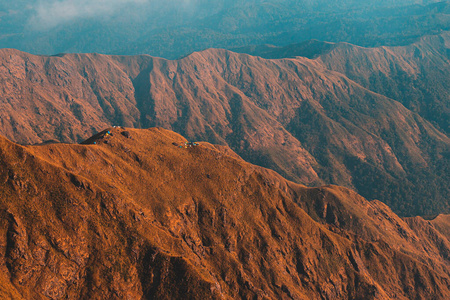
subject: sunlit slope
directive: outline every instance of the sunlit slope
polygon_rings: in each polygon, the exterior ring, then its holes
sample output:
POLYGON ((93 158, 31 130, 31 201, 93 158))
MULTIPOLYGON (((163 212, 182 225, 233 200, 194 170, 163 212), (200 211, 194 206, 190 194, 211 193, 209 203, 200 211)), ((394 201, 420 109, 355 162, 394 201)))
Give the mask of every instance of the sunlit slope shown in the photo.
POLYGON ((110 128, 81 144, 54 144, 39 146, 20 146, 2 138, 0 142, 0 179, 1 247, 2 291, 11 295, 19 293, 25 298, 75 299, 152 298, 236 299, 258 297, 272 299, 288 298, 301 299, 321 298, 408 299, 417 297, 422 298, 447 299, 449 295, 449 240, 436 232, 436 238, 419 234, 423 231, 437 232, 434 226, 420 218, 420 225, 412 226, 397 216, 384 204, 368 201, 350 190, 334 186, 309 188, 287 181, 273 171, 249 164, 225 148, 202 142, 197 145, 186 144, 186 139, 176 133, 157 128, 145 130, 110 128))
POLYGON ((415 112, 411 111, 397 101, 363 87, 341 73, 329 70, 322 61, 303 58, 270 60, 222 50, 211 49, 174 61, 142 56, 126 57, 91 54, 71 54, 51 57, 35 56, 12 50, 2 50, 0 118, 0 131, 9 138, 22 143, 32 143, 55 139, 68 142, 81 141, 108 125, 122 125, 132 127, 159 126, 176 131, 190 138, 229 146, 246 160, 273 169, 288 178, 307 185, 332 183, 354 188, 368 199, 379 199, 391 205, 396 211, 406 215, 429 214, 448 211, 448 162, 449 140, 447 136, 415 112))

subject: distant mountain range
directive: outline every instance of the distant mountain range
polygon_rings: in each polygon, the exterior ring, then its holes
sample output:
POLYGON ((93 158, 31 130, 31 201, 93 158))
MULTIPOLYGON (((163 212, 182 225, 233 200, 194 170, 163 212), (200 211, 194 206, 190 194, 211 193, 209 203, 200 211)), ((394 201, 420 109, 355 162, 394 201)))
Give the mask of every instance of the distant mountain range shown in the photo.
POLYGON ((448 68, 450 53, 450 32, 447 31, 437 36, 423 37, 413 44, 403 47, 386 47, 370 48, 358 47, 345 43, 334 43, 312 40, 307 42, 280 47, 270 45, 250 46, 234 49, 234 51, 262 57, 268 59, 293 58, 300 56, 315 59, 330 70, 338 72, 368 89, 400 102, 409 109, 418 113, 446 133, 450 134, 450 107, 449 103, 450 95, 450 81, 448 68))
POLYGON ((106 1, 0 0, 0 299, 450 299, 450 2, 429 0, 299 0, 128 0, 106 1))
MULTIPOLYGON (((273 171, 247 163, 227 147, 207 143, 189 144, 185 138, 173 132, 159 128, 144 130, 117 127, 105 129, 82 144, 54 144, 30 146, 19 146, 0 136, 0 299, 251 299, 448 299, 450 295, 450 236, 449 215, 440 215, 430 221, 420 217, 400 218, 380 201, 368 201, 351 190, 335 186, 309 188, 286 180, 273 171)), ((65 56, 63 63, 74 56, 65 56)))
POLYGON ((124 55, 147 54, 171 59, 175 59, 193 52, 211 48, 224 48, 228 49, 250 45, 271 44, 280 46, 315 39, 332 42, 347 42, 362 46, 401 45, 409 44, 424 35, 436 34, 450 29, 450 6, 448 1, 356 1, 350 0, 342 1, 304 0, 300 1, 286 0, 269 1, 255 0, 223 0, 214 2, 203 0, 179 1, 122 1, 128 4, 118 5, 121 1, 115 1, 110 10, 103 9, 93 1, 84 5, 63 1, 57 6, 54 1, 21 1, 0 1, 0 48, 14 48, 36 54, 55 54, 64 52, 79 53, 93 52, 124 55))
POLYGON ((214 49, 194 53, 182 59, 173 61, 147 56, 108 56, 96 54, 69 54, 54 56, 36 56, 14 50, 0 50, 0 132, 14 141, 22 143, 38 143, 55 139, 64 142, 79 142, 107 126, 116 125, 141 128, 158 126, 173 130, 193 140, 201 140, 229 146, 246 160, 273 169, 289 179, 308 185, 331 183, 353 188, 368 199, 378 199, 388 204, 400 215, 429 215, 450 211, 448 193, 450 140, 448 136, 449 104, 449 33, 421 38, 413 45, 398 47, 363 48, 345 43, 334 44, 315 42, 261 51, 270 59, 222 50, 214 49), (312 59, 295 56, 306 52, 312 59))

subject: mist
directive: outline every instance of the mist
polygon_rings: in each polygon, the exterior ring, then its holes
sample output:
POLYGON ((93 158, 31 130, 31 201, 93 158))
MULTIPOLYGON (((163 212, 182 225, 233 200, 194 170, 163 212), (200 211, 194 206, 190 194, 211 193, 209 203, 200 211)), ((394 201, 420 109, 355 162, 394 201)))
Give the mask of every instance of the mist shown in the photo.
POLYGON ((112 16, 120 10, 130 6, 134 6, 136 10, 140 10, 138 6, 150 5, 150 0, 84 0, 74 1, 70 0, 58 1, 40 1, 34 5, 34 13, 30 19, 29 24, 31 28, 39 30, 47 30, 63 24, 79 20, 79 19, 100 18, 108 17, 112 16))
POLYGON ((427 5, 437 0, 263 0, 57 0, 0 0, 0 48, 14 48, 37 54, 54 54, 64 52, 94 52, 125 55, 146 54, 172 59, 208 48, 219 48, 234 49, 250 45, 267 44, 281 46, 313 39, 332 42, 347 42, 364 46, 391 45, 408 43, 418 36, 435 33, 450 26, 450 19, 443 17, 449 15, 445 4, 427 5))
POLYGON ((145 18, 146 15, 166 15, 175 14, 184 19, 187 15, 201 17, 214 14, 223 9, 231 9, 235 7, 250 6, 258 6, 270 4, 292 7, 301 6, 305 10, 334 10, 346 7, 381 5, 395 5, 413 3, 433 2, 434 1, 400 0, 381 0, 377 1, 371 0, 362 1, 352 0, 339 1, 333 0, 274 0, 270 1, 256 0, 218 0, 214 1, 200 0, 74 0, 0 0, 0 15, 5 14, 8 10, 21 11, 27 14, 27 20, 24 25, 31 31, 43 31, 52 29, 59 26, 88 19, 101 21, 105 19, 125 14, 130 17, 145 18))

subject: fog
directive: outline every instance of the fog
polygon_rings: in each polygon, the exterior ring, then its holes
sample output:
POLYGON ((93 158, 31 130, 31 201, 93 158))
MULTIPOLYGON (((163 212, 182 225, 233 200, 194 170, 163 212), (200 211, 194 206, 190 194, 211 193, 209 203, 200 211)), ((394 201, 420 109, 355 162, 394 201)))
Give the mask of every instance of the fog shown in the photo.
POLYGON ((22 0, 0 0, 0 48, 14 48, 37 54, 54 54, 62 52, 96 52, 108 54, 140 54, 144 53, 167 58, 177 58, 191 52, 213 47, 232 49, 249 45, 268 44, 281 46, 313 39, 335 42, 343 41, 365 46, 402 43, 423 34, 432 34, 441 28, 449 28, 450 22, 444 16, 448 15, 445 5, 431 5, 427 8, 422 5, 436 0, 240 0, 22 0), (424 22, 416 22, 419 18, 424 22))
POLYGON ((34 12, 29 22, 32 28, 43 30, 44 29, 50 29, 59 25, 83 18, 94 18, 111 16, 125 7, 132 5, 136 6, 136 10, 140 8, 136 5, 150 5, 149 0, 82 0, 74 1, 70 0, 58 1, 52 0, 54 1, 40 1, 34 5, 34 12))
POLYGON ((367 0, 363 1, 349 0, 338 1, 334 0, 274 0, 270 1, 256 0, 217 0, 213 1, 199 0, 13 0, 0 0, 0 7, 1 10, 0 15, 13 11, 25 11, 29 13, 27 24, 29 28, 27 29, 42 30, 51 29, 60 25, 84 19, 100 19, 111 17, 119 13, 124 10, 132 15, 142 16, 145 14, 158 14, 159 11, 175 10, 179 14, 197 14, 202 15, 215 13, 217 10, 240 6, 273 3, 277 5, 292 6, 301 6, 305 9, 321 10, 329 8, 334 9, 347 6, 382 5, 397 5, 411 3, 423 3, 431 1, 403 0, 367 0))

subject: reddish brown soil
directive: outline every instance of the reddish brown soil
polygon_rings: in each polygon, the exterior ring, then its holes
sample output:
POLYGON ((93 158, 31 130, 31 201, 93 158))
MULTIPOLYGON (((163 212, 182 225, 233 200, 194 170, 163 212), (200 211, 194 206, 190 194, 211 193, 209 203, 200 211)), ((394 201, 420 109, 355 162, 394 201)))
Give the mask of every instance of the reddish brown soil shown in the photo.
POLYGON ((194 53, 180 60, 172 61, 146 56, 108 56, 93 54, 71 54, 49 57, 32 55, 9 49, 0 50, 0 133, 16 142, 27 144, 55 139, 65 142, 82 141, 105 127, 115 125, 143 128, 158 126, 175 131, 189 138, 229 146, 245 160, 275 170, 288 179, 310 186, 331 183, 353 188, 369 199, 380 199, 403 215, 432 214, 450 211, 448 196, 450 138, 418 114, 400 104, 394 96, 400 94, 417 104, 424 99, 417 91, 423 88, 408 89, 420 83, 428 89, 443 90, 442 96, 435 106, 442 112, 443 120, 448 120, 446 109, 439 109, 439 104, 448 103, 448 89, 444 89, 448 75, 434 76, 436 80, 420 81, 431 70, 447 70, 450 65, 445 55, 446 40, 443 38, 408 47, 367 49, 343 44, 315 59, 297 58, 272 60, 215 49, 194 53), (419 65, 416 56, 410 54, 409 49, 416 49, 424 58, 419 65), (383 78, 390 79, 383 85, 383 78))
POLYGON ((401 219, 379 201, 368 201, 349 189, 333 186, 310 188, 287 181, 275 172, 245 162, 229 149, 202 142, 197 146, 179 148, 186 140, 178 134, 159 128, 145 130, 110 128, 111 136, 104 131, 82 144, 51 144, 39 146, 21 146, 0 138, 0 299, 52 299, 251 299, 450 299, 450 244, 448 238, 448 216, 441 216, 432 221, 426 221, 421 218, 401 219))

